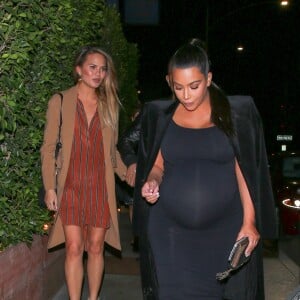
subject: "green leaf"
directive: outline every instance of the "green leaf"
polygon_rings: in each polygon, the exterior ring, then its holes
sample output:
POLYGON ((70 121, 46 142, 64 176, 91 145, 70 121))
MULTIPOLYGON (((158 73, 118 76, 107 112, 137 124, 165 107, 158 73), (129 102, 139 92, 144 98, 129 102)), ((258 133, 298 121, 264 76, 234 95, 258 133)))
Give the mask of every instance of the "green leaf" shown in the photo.
POLYGON ((11 107, 15 107, 16 105, 16 103, 14 101, 10 100, 6 102, 8 103, 7 104, 11 107))
POLYGON ((24 12, 22 13, 21 13, 17 16, 25 18, 27 17, 27 14, 24 12))

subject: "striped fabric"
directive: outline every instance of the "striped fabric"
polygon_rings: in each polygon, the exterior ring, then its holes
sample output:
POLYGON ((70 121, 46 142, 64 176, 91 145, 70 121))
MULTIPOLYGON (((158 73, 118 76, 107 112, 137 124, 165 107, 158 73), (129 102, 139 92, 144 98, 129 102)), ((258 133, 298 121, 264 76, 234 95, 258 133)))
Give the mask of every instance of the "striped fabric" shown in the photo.
POLYGON ((83 228, 87 225, 95 227, 108 228, 109 226, 110 216, 107 198, 107 192, 105 178, 105 165, 104 158, 103 139, 101 130, 101 126, 98 113, 96 111, 88 127, 86 115, 82 103, 78 98, 76 112, 74 134, 69 167, 59 212, 64 225, 77 225, 83 228))

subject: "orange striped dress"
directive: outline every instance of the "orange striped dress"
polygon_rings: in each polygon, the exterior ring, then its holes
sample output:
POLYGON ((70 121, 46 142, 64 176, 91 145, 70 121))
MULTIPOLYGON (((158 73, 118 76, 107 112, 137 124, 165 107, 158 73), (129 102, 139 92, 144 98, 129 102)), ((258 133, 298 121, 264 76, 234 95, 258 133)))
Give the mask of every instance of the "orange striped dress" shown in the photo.
POLYGON ((82 102, 78 98, 75 119, 74 135, 68 172, 64 189, 59 212, 63 225, 78 225, 85 229, 87 225, 95 227, 108 228, 109 226, 110 216, 107 195, 107 191, 105 177, 105 168, 103 139, 98 112, 96 111, 91 121, 89 127, 82 102))

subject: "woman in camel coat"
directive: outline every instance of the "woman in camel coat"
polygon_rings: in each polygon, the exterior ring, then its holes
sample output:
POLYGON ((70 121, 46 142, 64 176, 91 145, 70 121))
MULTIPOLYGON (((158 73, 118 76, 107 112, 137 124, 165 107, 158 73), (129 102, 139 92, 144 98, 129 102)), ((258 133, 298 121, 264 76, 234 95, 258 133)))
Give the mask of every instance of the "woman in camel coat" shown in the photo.
POLYGON ((53 95, 48 104, 44 140, 41 151, 43 181, 46 193, 45 202, 49 210, 57 211, 55 221, 50 231, 48 249, 65 242, 66 242, 66 259, 65 270, 70 299, 80 299, 81 287, 83 276, 83 266, 79 263, 85 249, 88 253, 88 269, 90 300, 95 300, 99 292, 103 271, 103 246, 104 241, 114 248, 121 250, 119 234, 115 193, 114 172, 124 181, 126 169, 116 149, 118 116, 119 103, 117 98, 115 76, 112 60, 108 54, 96 47, 84 47, 78 56, 75 65, 75 72, 77 83, 74 87, 62 92, 63 98, 62 102, 59 94, 53 95), (60 140, 62 145, 57 160, 54 155, 59 135, 60 111, 62 115, 61 135, 60 140), (90 200, 94 201, 88 215, 82 217, 88 209, 86 202, 90 200), (96 225, 89 220, 91 216, 95 219, 104 219, 100 225, 96 225), (77 213, 82 224, 74 223, 70 216, 74 217, 77 213), (85 184, 83 192, 77 193, 78 190, 82 191, 82 180, 85 184), (79 199, 84 198, 84 205, 79 199), (95 182, 91 187, 89 182, 95 182), (89 198, 85 196, 89 192, 89 198), (87 167, 91 170, 86 172, 87 167), (98 170, 102 168, 103 172, 98 170), (101 159, 97 158, 101 155, 101 159), (101 214, 100 218, 97 214, 101 214))

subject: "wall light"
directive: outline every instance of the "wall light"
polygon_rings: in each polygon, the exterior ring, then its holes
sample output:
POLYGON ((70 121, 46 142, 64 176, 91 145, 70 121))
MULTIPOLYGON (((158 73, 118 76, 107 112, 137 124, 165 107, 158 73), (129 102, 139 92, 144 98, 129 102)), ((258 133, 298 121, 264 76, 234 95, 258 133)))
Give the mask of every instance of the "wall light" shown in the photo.
POLYGON ((280 4, 281 6, 285 6, 289 5, 289 2, 287 1, 281 1, 280 4))

